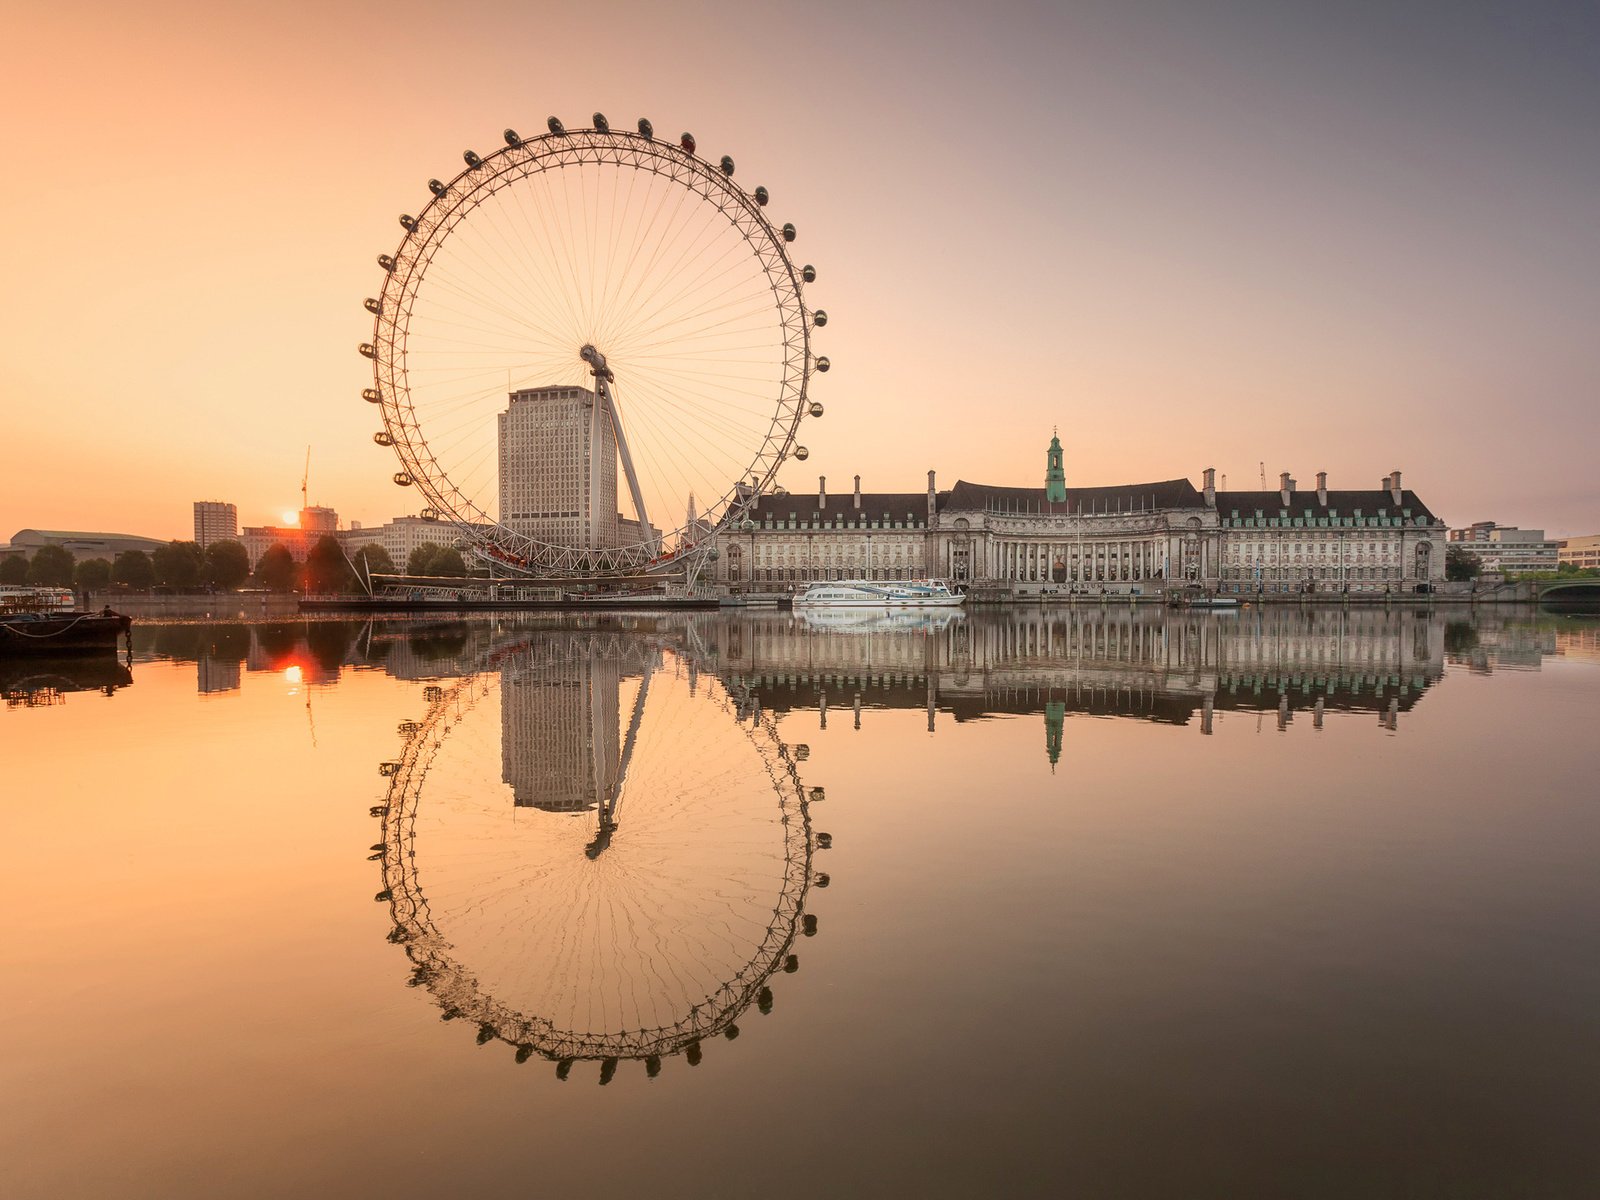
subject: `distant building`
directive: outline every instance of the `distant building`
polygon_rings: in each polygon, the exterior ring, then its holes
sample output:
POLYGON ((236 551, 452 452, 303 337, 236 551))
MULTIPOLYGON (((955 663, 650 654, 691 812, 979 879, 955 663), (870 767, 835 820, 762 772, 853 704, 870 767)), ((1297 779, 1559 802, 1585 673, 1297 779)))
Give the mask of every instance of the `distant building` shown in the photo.
POLYGON ((203 549, 214 542, 226 540, 238 540, 239 533, 237 517, 237 508, 235 504, 217 501, 198 501, 193 503, 194 517, 194 540, 203 549))
POLYGON ((1451 547, 1472 555, 1485 573, 1555 572, 1559 564, 1559 542, 1547 538, 1543 530, 1520 529, 1513 526, 1502 526, 1493 521, 1481 521, 1464 528, 1449 530, 1448 540, 1451 547))
POLYGON ((412 552, 425 544, 452 546, 461 536, 454 525, 435 517, 396 516, 381 526, 354 526, 337 534, 348 555, 354 555, 367 545, 377 545, 383 548, 398 569, 403 570, 412 552))
POLYGON ((19 555, 31 556, 36 550, 45 545, 59 546, 69 551, 78 560, 97 558, 112 560, 119 554, 133 549, 149 553, 168 543, 159 539, 116 533, 23 529, 14 534, 9 545, 0 548, 0 557, 19 555))
POLYGON ((1558 563, 1563 564, 1569 563, 1579 568, 1600 568, 1600 534, 1562 540, 1558 545, 1558 563))
POLYGON ((259 562, 262 555, 273 545, 283 545, 289 552, 294 562, 305 562, 312 546, 324 536, 334 536, 339 539, 337 512, 331 508, 312 506, 300 510, 298 526, 283 527, 277 526, 245 527, 237 538, 246 548, 252 567, 259 562))

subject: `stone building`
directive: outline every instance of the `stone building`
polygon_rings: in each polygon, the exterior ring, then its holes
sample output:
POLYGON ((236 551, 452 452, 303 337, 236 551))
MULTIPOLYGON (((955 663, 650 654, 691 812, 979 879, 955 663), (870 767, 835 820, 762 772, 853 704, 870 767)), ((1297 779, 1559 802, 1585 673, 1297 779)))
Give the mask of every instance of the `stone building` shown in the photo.
POLYGON ((1214 470, 1204 470, 1201 489, 1184 478, 1083 489, 1066 486, 1059 438, 1047 448, 1044 487, 995 486, 959 481, 947 491, 939 491, 932 471, 925 492, 863 493, 858 475, 848 492, 830 493, 822 477, 817 493, 778 493, 761 497, 739 527, 719 534, 715 578, 738 591, 785 591, 817 580, 943 578, 962 586, 1017 596, 1061 594, 1155 594, 1170 586, 1192 583, 1221 593, 1378 593, 1408 591, 1443 580, 1445 525, 1391 472, 1375 490, 1330 490, 1321 472, 1315 489, 1304 490, 1285 472, 1276 491, 1217 491, 1214 470))

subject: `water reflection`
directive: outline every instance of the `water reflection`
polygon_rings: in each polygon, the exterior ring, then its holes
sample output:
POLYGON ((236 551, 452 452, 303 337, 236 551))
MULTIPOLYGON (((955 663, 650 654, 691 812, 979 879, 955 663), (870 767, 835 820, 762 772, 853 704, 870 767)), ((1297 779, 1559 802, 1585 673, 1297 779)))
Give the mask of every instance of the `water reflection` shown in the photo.
POLYGON ((46 707, 64 703, 70 693, 97 691, 108 697, 133 683, 132 671, 122 659, 111 655, 35 656, 10 659, 0 657, 0 696, 7 707, 46 707))
POLYGON ((700 670, 694 625, 653 632, 612 627, 494 634, 461 628, 421 657, 454 658, 476 641, 479 659, 455 683, 425 689, 426 711, 401 723, 402 752, 382 767, 390 781, 372 857, 382 863, 382 900, 394 918, 390 937, 412 960, 411 985, 428 989, 445 1018, 476 1026, 479 1045, 498 1039, 514 1047, 516 1062, 543 1056, 564 1080, 577 1060, 598 1060, 603 1085, 625 1060, 641 1060, 652 1078, 674 1054, 697 1066, 710 1038, 736 1039, 742 1013, 773 1011, 772 976, 799 969, 794 941, 817 930, 804 902, 814 881, 808 803, 791 752, 746 692, 700 670))

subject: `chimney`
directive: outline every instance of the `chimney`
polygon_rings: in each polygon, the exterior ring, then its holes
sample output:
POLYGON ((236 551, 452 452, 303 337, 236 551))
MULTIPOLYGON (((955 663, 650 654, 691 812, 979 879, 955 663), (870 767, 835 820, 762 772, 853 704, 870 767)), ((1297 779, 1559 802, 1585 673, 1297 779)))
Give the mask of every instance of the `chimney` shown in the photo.
POLYGON ((1204 485, 1203 489, 1205 502, 1208 507, 1216 507, 1215 469, 1208 467, 1203 472, 1204 485))
POLYGON ((1280 492, 1282 504, 1287 507, 1291 502, 1291 498, 1292 482, 1287 471, 1280 473, 1280 492))
POLYGON ((854 476, 854 508, 858 511, 861 507, 861 476, 858 474, 854 476))
POLYGON ((819 509, 825 509, 827 504, 826 483, 826 479, 825 475, 819 475, 819 484, 818 503, 819 509))
POLYGON ((1402 475, 1399 469, 1392 472, 1390 484, 1390 492, 1392 503, 1398 507, 1402 501, 1402 475))
POLYGON ((936 504, 935 471, 930 469, 928 473, 927 506, 927 525, 930 529, 934 527, 936 522, 936 504))
POLYGON ((1318 502, 1320 506, 1326 508, 1328 503, 1327 494, 1327 471, 1319 471, 1317 474, 1317 486, 1318 502))

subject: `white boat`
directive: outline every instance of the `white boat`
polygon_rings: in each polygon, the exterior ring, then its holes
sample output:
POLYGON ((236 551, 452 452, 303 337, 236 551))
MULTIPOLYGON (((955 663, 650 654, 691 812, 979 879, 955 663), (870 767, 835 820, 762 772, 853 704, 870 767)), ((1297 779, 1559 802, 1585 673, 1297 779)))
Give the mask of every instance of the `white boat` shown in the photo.
POLYGON ((815 583, 796 596, 793 603, 796 608, 953 608, 964 604, 965 594, 951 592, 943 581, 935 580, 888 581, 840 580, 815 583))
POLYGON ((0 611, 69 612, 76 608, 76 596, 72 589, 49 586, 0 585, 0 611))

